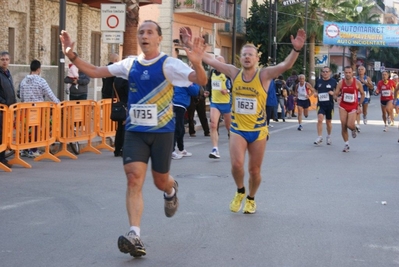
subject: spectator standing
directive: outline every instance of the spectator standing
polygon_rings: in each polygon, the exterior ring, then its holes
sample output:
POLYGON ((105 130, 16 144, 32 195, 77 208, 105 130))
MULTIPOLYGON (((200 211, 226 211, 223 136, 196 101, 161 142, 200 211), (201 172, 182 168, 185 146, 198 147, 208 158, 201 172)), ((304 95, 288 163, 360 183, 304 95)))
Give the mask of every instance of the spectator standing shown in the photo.
POLYGON ((276 93, 275 84, 274 80, 271 80, 269 85, 268 94, 266 105, 266 118, 267 126, 271 128, 273 128, 273 125, 270 124, 270 119, 271 119, 274 112, 275 108, 278 104, 276 93))
POLYGON ((189 133, 191 137, 195 137, 196 135, 195 127, 195 123, 194 119, 195 111, 197 111, 197 115, 200 121, 204 134, 204 136, 210 136, 210 131, 208 121, 206 114, 206 99, 204 95, 204 89, 200 86, 200 91, 198 95, 196 96, 192 96, 190 105, 187 109, 188 116, 189 132, 189 133))
POLYGON ((88 95, 88 85, 90 82, 90 78, 84 73, 79 69, 78 73, 78 77, 77 79, 73 79, 67 76, 64 80, 65 83, 71 84, 70 89, 70 100, 86 100, 88 95))
MULTIPOLYGON (((68 77, 74 80, 77 80, 79 76, 78 70, 76 66, 74 64, 70 63, 68 66, 68 70, 67 77, 68 77)), ((67 84, 67 88, 66 88, 65 92, 68 96, 70 94, 70 90, 71 84, 67 84)))
MULTIPOLYGON (((6 51, 2 51, 0 54, 0 104, 3 104, 9 106, 17 102, 16 99, 15 88, 14 90, 13 80, 12 76, 8 68, 10 63, 10 54, 6 51)), ((5 157, 5 151, 0 152, 0 162, 11 169, 11 165, 8 162, 5 157)), ((3 132, 3 115, 4 114, 0 113, 0 144, 2 144, 2 140, 3 132)))
POLYGON ((287 98, 286 111, 286 117, 287 115, 288 119, 291 119, 293 112, 293 111, 295 107, 295 94, 293 90, 289 90, 287 98))
POLYGON ((277 110, 279 105, 280 106, 281 112, 281 118, 284 123, 285 121, 285 99, 287 96, 287 92, 286 94, 287 88, 285 87, 287 87, 282 75, 279 75, 277 79, 274 81, 276 89, 276 94, 278 103, 275 109, 274 119, 277 123, 278 121, 278 115, 277 110))
MULTIPOLYGON (((296 71, 294 70, 292 70, 291 75, 287 78, 286 83, 287 86, 289 91, 295 91, 293 90, 298 82, 298 76, 296 71)), ((294 100, 294 108, 290 111, 292 111, 290 115, 290 116, 295 117, 296 117, 295 112, 295 105, 296 107, 295 98, 294 100)), ((288 91, 288 95, 290 95, 290 94, 288 91)))
MULTIPOLYGON (((102 95, 102 99, 112 98, 112 94, 114 82, 115 77, 114 76, 112 77, 103 77, 102 80, 102 89, 101 91, 102 95)), ((114 64, 114 63, 119 61, 119 55, 115 53, 111 53, 109 56, 109 64, 108 62, 107 66, 114 64)))
POLYGON ((184 122, 184 116, 187 108, 190 104, 191 98, 190 96, 196 96, 199 94, 200 86, 196 84, 193 84, 187 87, 182 87, 174 86, 173 106, 173 110, 175 115, 175 124, 174 143, 172 155, 172 159, 180 159, 183 157, 188 157, 193 155, 184 149, 184 137, 185 133, 184 122), (175 149, 177 143, 177 151, 175 149))
MULTIPOLYGON (((115 147, 114 154, 115 157, 123 156, 123 149, 125 130, 125 122, 127 121, 118 121, 117 124, 117 128, 115 136, 114 147, 115 147)), ((127 107, 128 99, 129 85, 128 80, 119 77, 115 77, 113 87, 115 87, 111 90, 115 90, 117 93, 120 101, 126 104, 127 107)))
MULTIPOLYGON (((46 95, 53 103, 59 103, 60 101, 54 94, 50 87, 44 78, 40 77, 41 71, 41 62, 37 60, 32 60, 30 66, 30 74, 28 75, 21 81, 19 89, 20 91, 21 102, 44 102, 46 95)), ((40 156, 40 153, 37 148, 34 148, 26 150, 21 150, 21 156, 26 156, 32 158, 40 156)))

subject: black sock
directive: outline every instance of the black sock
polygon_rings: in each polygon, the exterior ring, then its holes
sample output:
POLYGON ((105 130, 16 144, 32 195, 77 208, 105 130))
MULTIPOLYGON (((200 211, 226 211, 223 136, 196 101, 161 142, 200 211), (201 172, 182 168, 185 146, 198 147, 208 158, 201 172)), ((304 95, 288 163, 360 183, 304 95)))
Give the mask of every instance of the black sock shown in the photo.
POLYGON ((254 197, 250 197, 248 194, 247 199, 250 200, 254 200, 254 197))
POLYGON ((243 188, 239 188, 238 187, 237 192, 243 194, 245 193, 245 187, 241 187, 243 188))

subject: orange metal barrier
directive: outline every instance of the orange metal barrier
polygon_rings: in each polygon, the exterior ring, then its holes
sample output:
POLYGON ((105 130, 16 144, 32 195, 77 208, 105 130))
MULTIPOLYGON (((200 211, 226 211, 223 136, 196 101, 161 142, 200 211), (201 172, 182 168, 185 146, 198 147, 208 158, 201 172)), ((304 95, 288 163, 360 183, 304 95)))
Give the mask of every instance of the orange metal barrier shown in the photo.
POLYGON ((104 99, 97 102, 97 123, 98 121, 97 128, 97 133, 101 138, 101 143, 95 147, 98 149, 107 149, 112 152, 115 150, 111 146, 106 143, 106 138, 108 137, 115 136, 117 126, 117 122, 112 121, 110 118, 112 99, 104 99))
POLYGON ((102 153, 92 145, 92 139, 97 136, 95 125, 97 124, 96 107, 96 102, 91 100, 81 100, 77 101, 65 101, 58 104, 58 116, 61 127, 57 127, 57 140, 62 143, 62 149, 55 155, 56 157, 65 156, 73 159, 77 159, 77 157, 67 150, 67 143, 74 142, 87 141, 87 145, 81 150, 81 153, 88 152, 92 152, 98 154, 102 153))
MULTIPOLYGON (((10 132, 8 128, 8 107, 5 105, 0 104, 0 123, 2 123, 2 138, 0 146, 0 152, 6 151, 8 148, 8 143, 9 138, 8 137, 8 133, 10 132)), ((6 172, 11 172, 12 170, 8 167, 2 163, 0 161, 0 169, 5 171, 6 172)))
POLYGON ((32 166, 20 158, 20 150, 36 148, 41 147, 45 147, 45 152, 40 156, 35 158, 34 161, 39 161, 45 159, 49 159, 59 163, 61 160, 50 153, 50 145, 55 142, 55 131, 53 130, 57 128, 56 122, 53 125, 52 121, 58 121, 52 117, 56 112, 56 104, 52 102, 29 102, 27 103, 20 103, 14 104, 9 107, 8 120, 8 128, 10 133, 9 142, 9 147, 15 151, 15 157, 8 162, 13 165, 15 164, 20 165, 26 168, 31 168, 32 166))

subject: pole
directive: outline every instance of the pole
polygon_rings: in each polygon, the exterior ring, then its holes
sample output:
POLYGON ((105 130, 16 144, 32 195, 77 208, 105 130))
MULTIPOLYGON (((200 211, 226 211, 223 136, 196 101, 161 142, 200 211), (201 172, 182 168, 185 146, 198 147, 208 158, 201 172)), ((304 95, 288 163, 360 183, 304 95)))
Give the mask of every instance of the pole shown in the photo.
POLYGON ((342 61, 342 73, 344 70, 345 65, 344 67, 345 64, 345 54, 346 46, 343 46, 342 61))
POLYGON ((277 63, 277 21, 278 19, 277 14, 278 16, 277 9, 277 0, 274 0, 274 40, 273 38, 274 44, 274 54, 273 52, 274 58, 274 65, 278 64, 277 63))
MULTIPOLYGON (((307 49, 307 40, 305 40, 304 49, 303 54, 304 52, 303 59, 303 74, 306 75, 306 67, 307 59, 306 61, 307 49)), ((308 4, 309 0, 306 0, 305 5, 305 16, 304 29, 307 34, 307 23, 308 17, 307 19, 308 9, 308 4)))
MULTIPOLYGON (((62 50, 62 46, 60 40, 58 40, 59 57, 58 66, 58 86, 57 93, 58 97, 62 102, 64 99, 64 86, 65 66, 65 57, 62 50)), ((61 32, 61 30, 65 30, 66 18, 66 0, 60 0, 59 15, 59 32, 61 32)))
POLYGON ((232 39, 232 59, 231 64, 234 65, 235 65, 235 61, 236 45, 236 13, 237 0, 234 0, 233 7, 233 21, 232 30, 233 34, 232 39))
MULTIPOLYGON (((269 59, 273 58, 272 57, 272 32, 273 31, 269 30, 269 36, 268 49, 268 62, 269 64, 269 59)), ((269 29, 272 27, 272 2, 273 1, 269 0, 269 29)))

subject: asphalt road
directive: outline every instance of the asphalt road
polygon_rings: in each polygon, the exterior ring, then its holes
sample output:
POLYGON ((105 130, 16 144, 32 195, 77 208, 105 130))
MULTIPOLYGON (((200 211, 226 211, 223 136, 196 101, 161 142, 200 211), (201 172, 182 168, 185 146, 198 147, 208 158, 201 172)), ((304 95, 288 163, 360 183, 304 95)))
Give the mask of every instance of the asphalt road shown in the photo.
POLYGON ((236 189, 230 171, 227 131, 220 129, 220 161, 207 158, 211 148, 210 139, 198 131, 195 138, 185 137, 186 149, 193 153, 193 157, 172 161, 171 173, 179 182, 180 207, 174 218, 165 218, 162 193, 154 187, 151 176, 147 175, 144 191, 145 205, 141 228, 141 237, 146 246, 147 256, 135 259, 117 250, 117 237, 129 230, 125 206, 125 179, 120 158, 115 158, 112 152, 102 151, 101 155, 90 153, 81 154, 76 161, 64 157, 60 163, 27 161, 32 164, 32 170, 14 166, 12 173, 0 172, 0 267, 7 267, 68 267, 86 266, 107 267, 127 266, 144 267, 201 267, 206 266, 225 267, 275 267, 316 267, 399 266, 399 178, 398 173, 399 133, 397 124, 384 133, 378 97, 373 97, 369 110, 369 124, 361 126, 361 132, 356 139, 350 139, 351 152, 344 153, 337 108, 333 123, 332 145, 313 145, 316 136, 316 114, 314 110, 304 122, 303 132, 297 131, 297 122, 293 119, 273 124, 262 168, 263 181, 256 196, 258 209, 256 214, 231 213, 228 207, 236 189))

